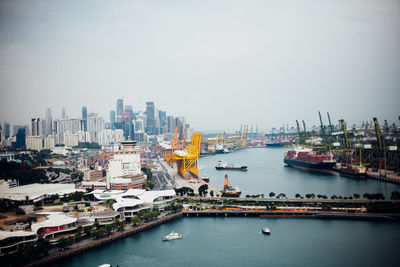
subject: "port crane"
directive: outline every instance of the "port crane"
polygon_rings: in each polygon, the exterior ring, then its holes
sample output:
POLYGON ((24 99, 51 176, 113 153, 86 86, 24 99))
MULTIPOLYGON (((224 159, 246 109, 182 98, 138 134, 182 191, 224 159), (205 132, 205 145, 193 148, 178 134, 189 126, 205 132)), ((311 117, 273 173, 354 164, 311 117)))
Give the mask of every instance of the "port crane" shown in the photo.
POLYGON ((385 172, 384 176, 386 176, 386 150, 384 140, 385 139, 381 137, 380 129, 378 121, 378 119, 374 117, 373 119, 375 127, 377 143, 377 151, 379 166, 379 174, 381 177, 381 159, 380 161, 381 154, 383 151, 384 159, 384 168, 385 172))
POLYGON ((186 178, 186 174, 187 172, 191 173, 194 177, 199 178, 198 161, 200 155, 201 141, 201 132, 197 132, 193 133, 191 143, 183 150, 176 150, 171 154, 167 154, 164 156, 165 160, 173 166, 176 162, 177 166, 178 172, 183 178, 186 178))

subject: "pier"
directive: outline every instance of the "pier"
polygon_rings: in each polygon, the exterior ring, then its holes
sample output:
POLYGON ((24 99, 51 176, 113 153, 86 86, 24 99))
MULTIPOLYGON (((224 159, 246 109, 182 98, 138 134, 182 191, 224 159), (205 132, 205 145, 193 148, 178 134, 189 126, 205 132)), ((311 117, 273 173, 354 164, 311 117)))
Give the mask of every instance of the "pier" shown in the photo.
POLYGON ((400 176, 398 175, 396 175, 396 173, 392 171, 386 171, 386 176, 384 170, 381 170, 380 174, 379 172, 367 171, 366 173, 368 178, 379 180, 387 182, 395 183, 396 184, 400 184, 400 176))

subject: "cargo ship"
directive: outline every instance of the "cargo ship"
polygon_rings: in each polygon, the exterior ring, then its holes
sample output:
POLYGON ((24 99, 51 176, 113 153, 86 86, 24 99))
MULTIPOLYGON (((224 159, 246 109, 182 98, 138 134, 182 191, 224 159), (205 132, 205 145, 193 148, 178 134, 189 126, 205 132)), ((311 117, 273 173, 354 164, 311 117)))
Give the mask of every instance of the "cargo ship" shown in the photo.
POLYGON ((352 165, 350 166, 342 166, 342 167, 338 169, 340 176, 344 176, 346 177, 362 179, 366 178, 366 169, 364 166, 352 165))
POLYGON ((247 167, 246 165, 236 166, 238 165, 228 164, 227 163, 220 161, 219 160, 215 167, 218 170, 234 170, 243 171, 247 171, 247 167))
POLYGON ((224 180, 224 185, 222 191, 221 189, 222 197, 239 197, 241 193, 241 192, 237 186, 235 189, 230 185, 228 175, 225 175, 224 180))
POLYGON ((334 158, 332 153, 326 153, 318 152, 310 149, 300 148, 302 149, 291 150, 285 153, 284 159, 284 163, 292 167, 297 168, 303 170, 321 172, 332 173, 334 167, 336 163, 336 159, 334 158))

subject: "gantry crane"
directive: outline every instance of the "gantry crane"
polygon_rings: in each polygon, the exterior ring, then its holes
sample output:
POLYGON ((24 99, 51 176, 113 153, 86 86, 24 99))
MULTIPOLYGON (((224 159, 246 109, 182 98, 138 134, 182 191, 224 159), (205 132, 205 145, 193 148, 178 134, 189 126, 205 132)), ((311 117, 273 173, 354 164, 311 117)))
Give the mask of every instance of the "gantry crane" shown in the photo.
POLYGON ((178 173, 184 178, 186 178, 186 172, 190 172, 193 176, 197 178, 199 177, 198 164, 198 160, 200 155, 201 141, 201 133, 197 132, 198 133, 193 133, 192 138, 191 144, 190 144, 183 150, 175 150, 172 154, 164 156, 166 160, 171 164, 177 163, 178 173))
POLYGON ((373 119, 375 126, 376 135, 377 141, 378 144, 377 144, 379 168, 379 175, 381 175, 381 162, 380 158, 382 151, 384 155, 384 166, 385 174, 384 174, 386 177, 386 150, 384 140, 385 139, 381 137, 379 124, 377 118, 373 118, 373 119))

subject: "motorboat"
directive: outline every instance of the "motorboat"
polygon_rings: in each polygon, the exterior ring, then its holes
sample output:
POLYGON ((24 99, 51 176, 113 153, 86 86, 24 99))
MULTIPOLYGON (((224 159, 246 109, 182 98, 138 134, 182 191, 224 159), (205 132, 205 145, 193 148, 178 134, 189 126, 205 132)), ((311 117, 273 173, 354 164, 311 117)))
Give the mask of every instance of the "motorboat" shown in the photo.
POLYGON ((172 240, 181 239, 183 236, 181 234, 175 233, 173 230, 170 234, 162 238, 163 241, 168 241, 172 240))
POLYGON ((263 228, 262 229, 262 233, 266 234, 270 234, 270 229, 266 227, 265 227, 263 228))

